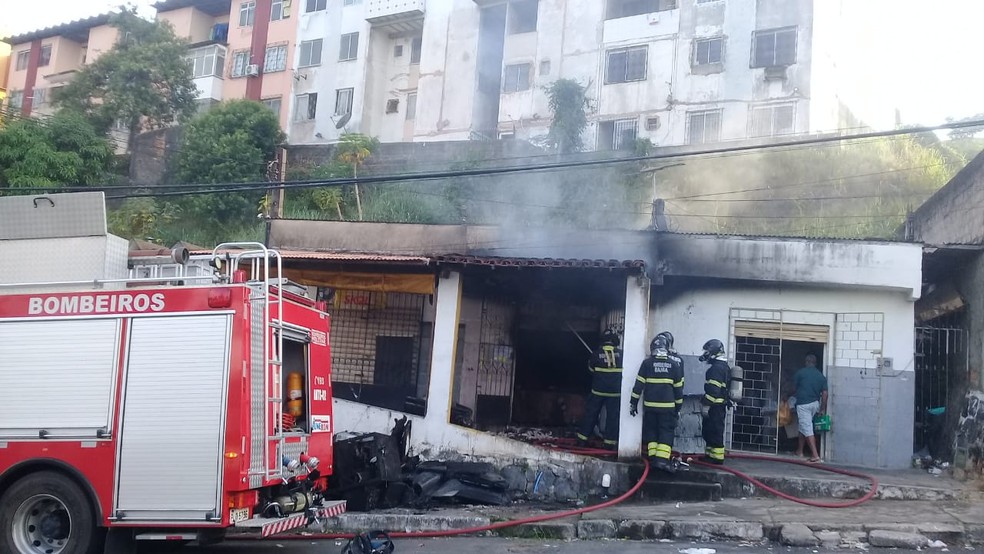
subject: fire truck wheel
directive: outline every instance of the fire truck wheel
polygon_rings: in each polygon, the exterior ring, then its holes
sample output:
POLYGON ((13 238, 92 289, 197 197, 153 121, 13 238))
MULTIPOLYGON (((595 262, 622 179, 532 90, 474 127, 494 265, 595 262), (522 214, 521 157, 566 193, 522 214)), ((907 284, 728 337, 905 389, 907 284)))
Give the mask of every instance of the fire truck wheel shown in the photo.
POLYGON ((45 471, 29 475, 13 483, 0 500, 0 552, 19 554, 95 554, 99 546, 99 536, 94 514, 88 499, 81 489, 70 479, 60 473, 45 471))

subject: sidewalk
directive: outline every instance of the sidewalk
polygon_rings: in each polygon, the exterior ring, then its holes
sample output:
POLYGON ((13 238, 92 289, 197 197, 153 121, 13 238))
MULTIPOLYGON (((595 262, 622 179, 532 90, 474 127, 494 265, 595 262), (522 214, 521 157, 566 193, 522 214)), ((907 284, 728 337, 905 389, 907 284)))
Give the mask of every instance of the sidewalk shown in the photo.
MULTIPOLYGON (((495 534, 502 536, 561 539, 596 539, 617 538, 641 540, 664 539, 723 540, 755 543, 776 542, 791 546, 857 546, 865 544, 906 548, 924 547, 931 541, 939 540, 951 546, 984 542, 984 505, 979 501, 908 501, 874 500, 856 507, 839 509, 820 509, 776 499, 727 499, 715 502, 664 504, 624 504, 575 517, 503 529, 495 534)), ((348 513, 328 521, 326 529, 332 532, 350 532, 380 529, 391 531, 430 531, 463 529, 482 526, 494 522, 536 516, 547 512, 520 506, 494 508, 490 507, 447 508, 427 511, 391 510, 369 513, 348 513)))

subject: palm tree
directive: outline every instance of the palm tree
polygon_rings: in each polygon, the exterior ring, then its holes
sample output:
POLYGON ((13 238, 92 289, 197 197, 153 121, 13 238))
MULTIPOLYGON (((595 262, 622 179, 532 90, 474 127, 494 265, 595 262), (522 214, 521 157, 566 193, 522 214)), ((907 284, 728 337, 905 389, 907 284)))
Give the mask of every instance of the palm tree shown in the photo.
MULTIPOLYGON (((336 157, 339 161, 351 165, 354 178, 358 179, 358 169, 372 154, 379 145, 378 139, 364 134, 356 133, 343 133, 340 138, 336 152, 336 157)), ((363 221, 363 213, 359 187, 357 182, 354 186, 359 220, 363 221)))

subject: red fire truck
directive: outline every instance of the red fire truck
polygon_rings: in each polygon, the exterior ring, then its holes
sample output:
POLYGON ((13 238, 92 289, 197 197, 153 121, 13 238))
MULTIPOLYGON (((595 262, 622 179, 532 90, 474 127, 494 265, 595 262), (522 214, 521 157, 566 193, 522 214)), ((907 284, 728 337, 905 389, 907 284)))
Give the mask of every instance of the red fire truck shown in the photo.
MULTIPOLYGON (((255 242, 217 246, 200 274, 164 274, 89 282, 0 285, 0 552, 20 554, 86 554, 98 551, 105 541, 106 552, 127 552, 137 540, 212 541, 239 533, 267 536, 303 526, 345 510, 345 503, 322 498, 332 466, 332 396, 330 376, 329 319, 324 306, 284 279, 279 254, 255 242)), ((178 267, 187 262, 187 251, 178 252, 178 267)))

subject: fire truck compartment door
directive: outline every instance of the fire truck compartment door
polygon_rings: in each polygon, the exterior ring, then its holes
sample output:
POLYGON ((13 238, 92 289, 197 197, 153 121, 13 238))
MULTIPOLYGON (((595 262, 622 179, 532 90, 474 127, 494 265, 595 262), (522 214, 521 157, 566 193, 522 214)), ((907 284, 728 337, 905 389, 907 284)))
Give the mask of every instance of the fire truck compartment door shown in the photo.
POLYGON ((119 336, 119 319, 96 319, 17 321, 0 323, 0 439, 37 438, 43 429, 51 439, 66 438, 96 439, 97 430, 110 430, 112 396, 118 364, 119 336))
POLYGON ((202 521, 219 515, 219 501, 228 376, 231 317, 227 315, 197 315, 134 319, 130 336, 124 399, 116 497, 114 517, 127 521, 202 521))

